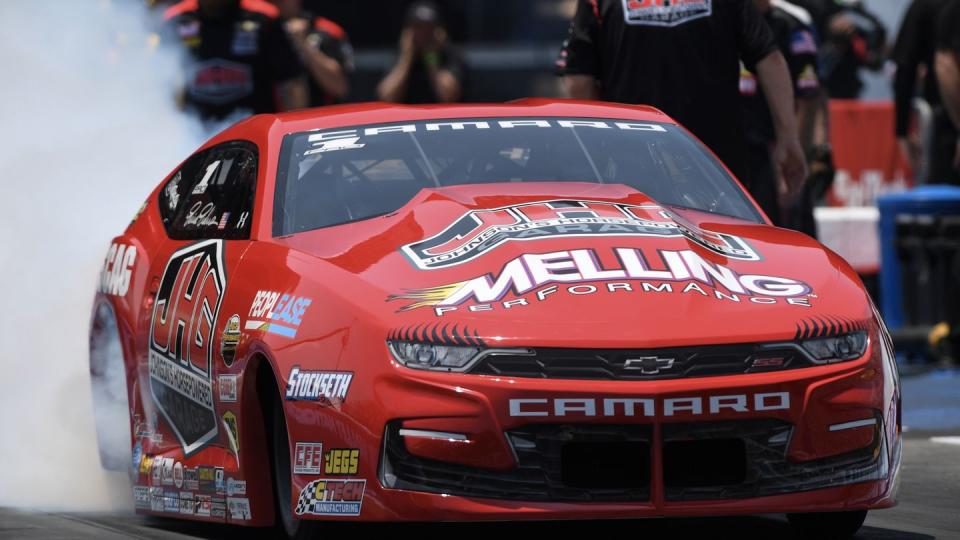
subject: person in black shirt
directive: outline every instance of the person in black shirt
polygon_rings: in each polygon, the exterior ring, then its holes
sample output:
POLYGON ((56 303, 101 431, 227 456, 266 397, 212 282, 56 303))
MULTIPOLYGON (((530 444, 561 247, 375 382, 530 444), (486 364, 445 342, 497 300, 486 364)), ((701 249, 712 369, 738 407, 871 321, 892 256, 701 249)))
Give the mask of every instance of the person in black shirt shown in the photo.
POLYGON ((284 28, 291 40, 294 49, 300 58, 308 77, 310 106, 316 107, 341 102, 347 95, 349 88, 348 75, 353 72, 353 50, 345 30, 332 20, 305 12, 302 7, 302 0, 272 0, 280 10, 280 17, 284 22, 284 28))
MULTIPOLYGON (((960 131, 960 29, 960 1, 955 0, 941 13, 937 41, 937 50, 935 60, 935 68, 944 107, 956 130, 960 131)), ((952 164, 955 172, 960 171, 960 137, 958 137, 955 146, 955 150, 952 164)), ((956 184, 957 175, 952 178, 956 184)))
POLYGON ((276 8, 263 0, 185 0, 167 9, 164 16, 169 28, 189 53, 185 67, 184 105, 206 120, 218 120, 237 114, 266 113, 306 106, 306 90, 299 78, 300 66, 278 21, 276 8), (279 95, 279 104, 274 93, 279 95))
POLYGON ((651 105, 671 116, 702 140, 740 179, 747 176, 746 147, 740 124, 739 67, 740 59, 757 74, 769 104, 777 137, 775 158, 791 191, 798 188, 806 175, 806 163, 798 140, 791 82, 786 64, 767 25, 760 16, 752 0, 693 0, 668 4, 653 0, 580 0, 556 67, 572 97, 651 105))
MULTIPOLYGON (((810 15, 803 9, 783 1, 773 0, 755 0, 758 8, 773 32, 775 42, 786 60, 793 84, 798 120, 798 134, 805 152, 809 154, 812 148, 813 124, 820 102, 821 90, 817 74, 817 44, 810 15)), ((741 67, 740 92, 743 99, 743 125, 750 157, 749 175, 741 180, 774 223, 782 227, 792 220, 783 213, 778 200, 778 179, 770 153, 775 137, 774 127, 762 90, 757 83, 755 75, 744 66, 741 67)), ((814 232, 808 226, 797 229, 809 233, 814 232)))
MULTIPOLYGON (((916 179, 924 183, 960 181, 960 175, 952 165, 956 154, 957 130, 948 116, 941 101, 934 61, 937 36, 937 27, 940 20, 940 14, 946 6, 957 0, 913 0, 903 20, 893 53, 893 58, 897 66, 894 82, 895 106, 895 132, 901 151, 911 164, 914 171, 926 171, 925 177, 916 179), (918 139, 909 135, 909 129, 913 98, 915 94, 919 69, 921 65, 926 67, 922 83, 922 96, 933 110, 933 136, 929 150, 930 162, 923 165, 921 158, 922 153, 918 139)), ((951 33, 960 32, 955 26, 951 33)))
POLYGON ((464 64, 458 51, 448 43, 447 34, 435 6, 428 2, 417 2, 409 8, 399 44, 400 51, 396 64, 376 88, 380 100, 412 104, 446 102, 455 102, 461 99, 465 74, 464 64))

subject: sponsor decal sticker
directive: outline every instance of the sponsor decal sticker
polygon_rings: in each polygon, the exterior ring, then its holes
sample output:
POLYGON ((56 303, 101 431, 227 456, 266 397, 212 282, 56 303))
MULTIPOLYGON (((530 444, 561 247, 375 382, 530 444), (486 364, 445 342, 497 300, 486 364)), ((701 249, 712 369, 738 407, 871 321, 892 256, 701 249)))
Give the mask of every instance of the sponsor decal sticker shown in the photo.
POLYGON ((359 449, 332 449, 326 453, 324 461, 324 473, 328 475, 354 475, 358 473, 359 457, 360 453, 359 449))
POLYGON ((704 230, 656 204, 632 205, 609 202, 578 200, 552 200, 520 204, 497 208, 469 211, 441 232, 428 238, 401 247, 401 251, 420 269, 426 270, 450 267, 470 261, 507 242, 530 241, 559 237, 622 236, 685 237, 711 251, 731 258, 747 260, 759 260, 759 256, 746 241, 736 236, 704 230))
POLYGON ((150 487, 150 510, 154 512, 164 512, 164 492, 162 487, 150 487))
POLYGON ((154 467, 154 458, 150 456, 144 456, 140 463, 139 472, 141 474, 149 476, 154 467))
POLYGON ((135 444, 132 452, 131 471, 136 475, 140 469, 144 460, 144 456, 141 442, 138 440, 135 444))
POLYGON ((345 516, 356 516, 360 515, 366 480, 347 479, 343 480, 327 479, 319 479, 311 482, 302 490, 299 496, 295 511, 297 515, 311 514, 316 515, 345 516))
POLYGON ((239 438, 237 418, 233 412, 229 411, 224 413, 222 418, 230 448, 239 461, 239 438))
POLYGON ((179 492, 179 510, 181 514, 194 515, 195 505, 194 497, 193 493, 187 492, 179 492))
POLYGON ((184 489, 192 491, 199 491, 199 471, 197 467, 192 468, 184 469, 184 478, 183 483, 184 489))
POLYGON ((238 375, 228 374, 226 375, 219 375, 218 378, 219 400, 222 402, 237 402, 238 375))
POLYGON ((321 472, 321 465, 323 460, 322 447, 322 443, 316 442, 297 442, 295 446, 294 467, 294 473, 302 475, 319 475, 321 472))
POLYGON ((240 340, 240 318, 238 314, 233 314, 227 321, 221 336, 221 343, 220 354, 224 363, 228 368, 232 365, 235 358, 236 350, 240 340))
POLYGON ((341 403, 346 399, 353 376, 353 372, 323 371, 309 371, 301 370, 299 366, 294 366, 291 370, 288 378, 285 396, 286 400, 296 400, 315 401, 325 404, 341 403))
POLYGON ((246 495, 246 490, 247 482, 244 480, 236 480, 231 477, 227 479, 226 486, 226 492, 228 496, 241 495, 246 495))
POLYGON ((508 261, 498 274, 487 274, 460 282, 422 289, 412 289, 390 296, 386 300, 409 300, 399 311, 405 311, 423 307, 432 307, 436 316, 460 309, 462 303, 471 312, 517 309, 548 300, 555 294, 579 296, 598 294, 694 294, 715 300, 759 304, 787 304, 810 308, 811 288, 803 282, 787 277, 739 273, 726 266, 708 261, 693 250, 670 251, 664 250, 649 251, 636 248, 614 248, 610 253, 587 248, 547 253, 528 253, 508 261), (510 293, 515 299, 503 300, 510 293), (602 264, 604 257, 609 262, 602 264))
POLYGON ((148 356, 151 396, 179 441, 185 456, 189 456, 217 437, 219 422, 214 408, 211 375, 213 356, 212 337, 226 283, 222 239, 197 243, 175 252, 168 262, 160 282, 152 315, 148 356))
POLYGON ((174 492, 165 492, 163 496, 163 511, 168 512, 178 513, 180 509, 179 500, 178 495, 174 492))
POLYGON ((129 288, 133 267, 136 261, 137 251, 136 246, 119 243, 112 243, 107 253, 101 270, 98 289, 100 293, 117 296, 125 296, 129 288))
POLYGON ((223 485, 224 469, 219 467, 201 466, 199 469, 199 488, 202 493, 212 493, 223 494, 223 485))
POLYGON ((712 12, 712 0, 621 0, 625 22, 631 25, 671 27, 680 25, 698 19, 711 16, 712 12))
POLYGON ((195 502, 196 506, 195 515, 203 517, 209 517, 211 514, 211 508, 212 504, 210 495, 201 495, 197 494, 199 495, 195 495, 195 502))
POLYGON ((133 486, 134 507, 138 509, 151 509, 151 499, 150 488, 145 486, 133 486))
POLYGON ((226 505, 229 510, 230 518, 234 520, 249 520, 252 518, 250 509, 249 500, 246 498, 238 498, 228 497, 226 505))
POLYGON ((211 509, 210 513, 211 517, 218 518, 224 518, 226 514, 226 504, 224 499, 214 497, 211 501, 211 509))
POLYGON ((763 393, 702 396, 686 396, 671 398, 631 397, 601 398, 527 398, 509 399, 509 416, 514 417, 613 417, 700 416, 727 413, 742 413, 783 410, 790 410, 790 392, 763 393))
POLYGON ((173 485, 174 483, 173 473, 175 464, 173 458, 163 458, 162 463, 162 485, 173 485))
POLYGON ((250 308, 245 326, 246 330, 262 331, 290 338, 295 337, 307 308, 312 304, 312 299, 268 290, 260 290, 256 294, 250 308))
POLYGON ((173 473, 173 481, 174 485, 178 488, 183 488, 184 474, 183 466, 181 462, 177 462, 174 466, 173 473))

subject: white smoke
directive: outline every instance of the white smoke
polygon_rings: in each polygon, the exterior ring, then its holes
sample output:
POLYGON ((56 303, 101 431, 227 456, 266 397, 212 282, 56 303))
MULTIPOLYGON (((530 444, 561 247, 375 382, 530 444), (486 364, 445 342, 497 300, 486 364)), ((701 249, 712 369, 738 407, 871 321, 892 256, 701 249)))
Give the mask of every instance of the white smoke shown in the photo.
POLYGON ((111 238, 121 233, 150 191, 178 162, 199 145, 205 135, 199 124, 176 111, 172 100, 177 60, 174 54, 161 54, 150 34, 151 24, 142 0, 0 0, 0 236, 4 245, 0 251, 0 443, 0 505, 63 510, 113 510, 131 507, 126 472, 106 473, 100 468, 91 403, 87 333, 97 275, 111 238))

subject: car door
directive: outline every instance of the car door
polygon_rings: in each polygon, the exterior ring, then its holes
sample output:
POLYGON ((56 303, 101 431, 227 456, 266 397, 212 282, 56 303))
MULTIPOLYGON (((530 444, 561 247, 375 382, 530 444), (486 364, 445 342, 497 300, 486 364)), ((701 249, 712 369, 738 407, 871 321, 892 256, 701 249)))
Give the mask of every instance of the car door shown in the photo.
POLYGON ((230 287, 230 276, 249 244, 258 160, 256 145, 243 141, 232 141, 198 152, 161 188, 158 201, 167 235, 151 261, 149 280, 153 304, 139 322, 139 394, 150 437, 143 451, 150 455, 164 454, 163 484, 168 483, 166 468, 173 467, 173 459, 186 461, 176 467, 188 467, 187 459, 203 453, 202 459, 190 459, 194 464, 219 465, 231 451, 236 454, 235 433, 224 433, 232 426, 218 409, 214 393, 220 356, 220 334, 230 316, 221 313, 221 307, 230 287))

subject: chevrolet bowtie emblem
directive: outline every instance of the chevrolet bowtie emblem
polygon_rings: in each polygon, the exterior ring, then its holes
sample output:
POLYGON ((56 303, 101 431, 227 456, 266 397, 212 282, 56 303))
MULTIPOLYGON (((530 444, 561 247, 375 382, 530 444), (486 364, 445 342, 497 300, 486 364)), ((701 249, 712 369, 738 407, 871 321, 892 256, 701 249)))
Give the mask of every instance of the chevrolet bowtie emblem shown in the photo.
POLYGON ((627 359, 624 364, 624 370, 639 370, 642 375, 654 375, 658 374, 663 370, 668 370, 672 368, 675 358, 652 357, 643 357, 631 359, 627 359))

